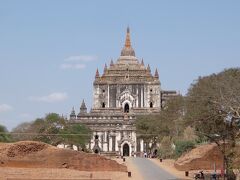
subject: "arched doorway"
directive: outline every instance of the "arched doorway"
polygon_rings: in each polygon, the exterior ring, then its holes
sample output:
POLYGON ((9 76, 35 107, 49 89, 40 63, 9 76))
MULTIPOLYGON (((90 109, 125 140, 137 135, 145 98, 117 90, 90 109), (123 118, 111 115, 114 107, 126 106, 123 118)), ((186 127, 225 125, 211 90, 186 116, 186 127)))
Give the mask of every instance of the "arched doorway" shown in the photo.
POLYGON ((123 156, 129 156, 129 146, 126 142, 123 146, 123 156))
POLYGON ((99 152, 98 148, 97 150, 96 148, 94 151, 95 154, 98 154, 99 152))
POLYGON ((153 152, 153 157, 156 158, 158 153, 158 150, 156 148, 153 152))
POLYGON ((129 113, 129 104, 127 102, 124 107, 124 113, 129 113))

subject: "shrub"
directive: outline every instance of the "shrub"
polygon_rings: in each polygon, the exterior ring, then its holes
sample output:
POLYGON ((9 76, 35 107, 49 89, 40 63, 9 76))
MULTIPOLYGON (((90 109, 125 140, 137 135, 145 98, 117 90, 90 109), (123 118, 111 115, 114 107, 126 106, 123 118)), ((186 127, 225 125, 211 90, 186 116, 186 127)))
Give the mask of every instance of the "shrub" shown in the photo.
POLYGON ((160 158, 171 158, 173 154, 172 143, 171 138, 168 136, 164 136, 160 144, 160 147, 158 151, 158 154, 160 158))
POLYGON ((195 146, 194 142, 190 141, 182 140, 183 141, 179 141, 175 142, 175 153, 176 157, 179 157, 184 153, 188 151, 189 151, 195 147, 195 146))

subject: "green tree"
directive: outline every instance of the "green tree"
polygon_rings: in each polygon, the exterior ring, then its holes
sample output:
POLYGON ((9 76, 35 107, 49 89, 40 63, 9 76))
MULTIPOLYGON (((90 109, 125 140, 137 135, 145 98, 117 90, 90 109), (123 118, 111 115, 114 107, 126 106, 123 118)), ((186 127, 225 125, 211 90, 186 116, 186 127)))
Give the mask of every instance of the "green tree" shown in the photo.
POLYGON ((156 147, 156 144, 162 140, 160 139, 164 136, 166 136, 170 134, 169 129, 167 123, 161 119, 160 114, 157 114, 155 115, 141 116, 137 117, 136 126, 137 132, 137 136, 142 139, 143 139, 146 144, 146 150, 151 152, 154 147, 156 147), (149 146, 150 145, 152 146, 149 146))
POLYGON ((141 116, 137 117, 136 126, 138 137, 143 139, 147 146, 149 143, 153 146, 147 147, 148 148, 146 149, 151 151, 153 147, 155 147, 158 142, 159 144, 164 136, 169 136, 174 139, 177 139, 182 134, 186 124, 183 117, 184 117, 185 106, 184 97, 180 96, 177 96, 172 98, 167 101, 163 110, 159 113, 157 113, 153 115, 149 115, 141 116))
POLYGON ((229 69, 219 73, 204 77, 200 77, 199 79, 192 84, 187 95, 187 110, 186 119, 188 119, 188 123, 195 127, 197 135, 207 137, 211 141, 216 143, 223 154, 226 165, 227 173, 232 170, 232 163, 234 156, 235 152, 234 151, 236 143, 236 140, 239 136, 240 108, 240 68, 235 68, 233 69, 229 69))
POLYGON ((69 122, 62 117, 55 113, 49 113, 43 118, 38 118, 32 122, 26 122, 19 125, 15 128, 14 128, 12 132, 14 140, 14 141, 25 140, 31 140, 44 142, 55 146, 62 143, 65 144, 71 145, 75 145, 79 148, 85 149, 85 144, 89 142, 91 136, 90 134, 91 132, 89 128, 82 124, 69 124, 69 122))
POLYGON ((14 140, 16 141, 23 140, 31 140, 44 142, 53 145, 57 145, 63 141, 62 137, 60 136, 60 132, 63 127, 64 127, 66 123, 64 118, 55 113, 49 113, 43 118, 38 118, 32 122, 26 122, 19 125, 15 128, 14 128, 12 132, 14 140))
POLYGON ((9 132, 8 131, 6 127, 2 125, 0 125, 0 142, 9 142, 13 139, 11 139, 11 135, 7 133, 9 132))
POLYGON ((62 129, 60 133, 63 139, 63 143, 66 144, 73 145, 77 146, 78 150, 80 150, 80 148, 84 150, 86 149, 86 144, 89 143, 89 142, 91 138, 91 131, 88 127, 83 124, 77 123, 79 124, 68 124, 62 129))
POLYGON ((183 153, 187 152, 195 147, 195 146, 194 142, 185 140, 179 140, 175 142, 175 153, 176 157, 180 157, 183 153))
POLYGON ((187 125, 184 118, 185 112, 186 111, 185 104, 185 99, 183 96, 179 95, 174 97, 173 97, 167 101, 165 106, 163 110, 160 112, 160 116, 163 121, 166 122, 169 129, 170 134, 169 135, 170 137, 175 139, 180 137, 181 135, 182 137, 183 132, 187 125))

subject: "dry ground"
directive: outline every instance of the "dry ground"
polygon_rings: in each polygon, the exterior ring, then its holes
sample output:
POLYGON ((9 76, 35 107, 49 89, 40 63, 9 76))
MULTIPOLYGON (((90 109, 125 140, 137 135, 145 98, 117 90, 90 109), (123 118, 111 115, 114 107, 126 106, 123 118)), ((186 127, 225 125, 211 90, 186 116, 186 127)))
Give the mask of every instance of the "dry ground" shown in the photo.
POLYGON ((85 179, 110 180, 127 180, 127 173, 125 172, 118 172, 100 171, 94 172, 73 170, 71 169, 67 169, 47 168, 13 168, 3 167, 5 168, 0 168, 0 179, 3 180, 39 180, 37 179, 46 180, 81 180, 85 179))
POLYGON ((24 142, 10 143, 0 143, 0 180, 5 179, 14 180, 48 179, 48 180, 52 179, 55 180, 59 179, 63 180, 64 179, 68 180, 75 179, 104 179, 123 180, 127 179, 127 168, 124 164, 120 164, 113 160, 94 154, 92 154, 65 149, 60 149, 41 142, 25 141, 24 142))

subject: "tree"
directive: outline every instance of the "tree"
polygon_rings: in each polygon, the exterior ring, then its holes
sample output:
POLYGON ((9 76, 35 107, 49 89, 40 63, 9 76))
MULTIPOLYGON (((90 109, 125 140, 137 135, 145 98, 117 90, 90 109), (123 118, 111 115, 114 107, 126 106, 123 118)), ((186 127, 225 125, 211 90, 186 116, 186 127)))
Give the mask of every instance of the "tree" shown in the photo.
POLYGON ((171 137, 167 136, 164 136, 161 141, 160 144, 159 150, 159 154, 160 158, 168 158, 172 157, 173 153, 172 142, 171 137))
POLYGON ((67 120, 55 113, 49 113, 43 118, 38 118, 32 122, 26 122, 19 125, 15 128, 14 128, 12 132, 14 140, 16 141, 23 140, 31 140, 44 142, 55 146, 62 143, 71 145, 75 145, 78 147, 82 147, 80 148, 85 149, 85 144, 89 142, 90 138, 90 134, 91 132, 89 128, 82 124, 69 124, 67 120))
POLYGON ((33 122, 24 122, 20 124, 11 131, 12 137, 14 141, 19 141, 32 140, 32 136, 33 135, 27 134, 31 132, 29 130, 33 122))
POLYGON ((158 128, 156 124, 156 123, 158 120, 158 116, 151 115, 149 116, 139 116, 137 117, 136 126, 138 138, 139 138, 143 139, 146 144, 146 149, 147 151, 151 151, 153 146, 156 145, 157 141, 158 133, 158 128), (152 146, 150 147, 149 148, 150 143, 150 141, 152 146))
POLYGON ((147 150, 151 151, 153 147, 155 147, 158 142, 159 144, 164 136, 168 136, 172 139, 176 139, 177 138, 183 133, 183 130, 185 127, 184 117, 183 119, 185 109, 184 108, 185 106, 184 101, 184 97, 181 96, 177 96, 172 98, 167 101, 164 109, 159 113, 157 113, 153 115, 149 115, 141 116, 137 117, 136 126, 138 137, 143 139, 147 146, 147 150), (149 144, 151 144, 151 147, 148 147, 149 144))
POLYGON ((79 147, 80 147, 84 150, 86 149, 86 145, 89 141, 91 138, 91 133, 90 129, 83 124, 79 124, 79 123, 77 124, 66 124, 64 128, 62 129, 60 133, 63 139, 63 143, 66 144, 72 145, 76 145, 79 151, 79 147))
POLYGON ((223 154, 225 163, 226 163, 227 175, 232 169, 232 163, 234 156, 234 151, 236 143, 236 139, 239 138, 240 108, 240 68, 235 68, 233 69, 229 69, 219 73, 204 77, 200 77, 196 82, 192 84, 187 95, 187 111, 186 118, 191 125, 195 128, 198 135, 207 137, 211 141, 216 143, 223 154))
POLYGON ((57 114, 55 113, 48 113, 44 119, 37 119, 33 124, 33 129, 36 129, 39 134, 39 135, 34 138, 34 140, 38 140, 55 146, 59 144, 63 141, 62 137, 60 136, 59 135, 61 131, 64 127, 66 124, 65 119, 57 114))
POLYGON ((174 97, 173 97, 167 101, 165 106, 163 110, 160 113, 161 119, 166 122, 170 132, 169 136, 175 139, 181 136, 182 135, 184 130, 187 125, 184 118, 185 112, 186 111, 185 106, 185 99, 183 96, 179 95, 174 97))
POLYGON ((8 135, 8 130, 6 129, 7 128, 2 125, 0 125, 0 142, 10 142, 11 141, 11 137, 9 133, 8 135))
POLYGON ((186 127, 183 133, 183 140, 195 142, 197 139, 197 137, 195 133, 195 129, 189 126, 187 127, 186 127))

